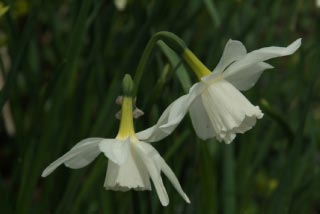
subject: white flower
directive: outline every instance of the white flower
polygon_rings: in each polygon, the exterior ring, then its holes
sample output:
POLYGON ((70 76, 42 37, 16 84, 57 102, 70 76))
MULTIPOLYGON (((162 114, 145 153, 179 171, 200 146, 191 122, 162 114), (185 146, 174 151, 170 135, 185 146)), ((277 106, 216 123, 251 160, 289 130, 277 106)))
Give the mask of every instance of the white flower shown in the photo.
POLYGON ((104 188, 119 191, 127 191, 131 189, 138 190, 151 190, 150 178, 152 180, 162 205, 166 207, 169 203, 169 199, 161 177, 161 171, 165 174, 179 193, 187 203, 190 203, 189 199, 182 189, 177 178, 171 169, 157 151, 149 144, 138 140, 135 135, 133 124, 132 106, 133 106, 131 94, 132 90, 132 82, 131 77, 125 76, 123 83, 124 97, 122 103, 120 128, 116 139, 90 138, 83 140, 74 146, 71 150, 48 166, 42 173, 42 177, 46 177, 62 164, 70 168, 75 169, 81 168, 91 163, 102 151, 109 160, 108 163, 107 172, 104 184, 104 188))
POLYGON ((109 159, 104 186, 107 189, 118 191, 127 191, 131 189, 138 190, 151 190, 150 177, 152 180, 162 205, 167 206, 169 202, 169 198, 161 178, 161 171, 167 176, 173 185, 186 202, 190 203, 189 199, 182 189, 177 178, 171 169, 159 154, 150 144, 140 141, 135 138, 130 137, 124 140, 116 139, 90 138, 83 140, 74 146, 71 150, 48 166, 42 173, 42 177, 45 177, 52 173, 56 168, 62 164, 72 169, 76 169, 84 167, 90 163, 102 152, 109 159))
POLYGON ((300 38, 287 47, 269 47, 263 48, 247 53, 246 49, 241 42, 233 40, 229 40, 225 47, 223 54, 216 68, 211 72, 188 50, 183 54, 184 58, 199 78, 199 82, 193 85, 188 94, 181 97, 169 105, 154 126, 136 134, 140 140, 146 140, 150 142, 160 140, 169 135, 178 125, 189 110, 193 126, 198 136, 204 140, 209 138, 216 137, 218 141, 223 141, 230 144, 238 133, 244 133, 253 127, 258 119, 262 118, 263 114, 258 106, 253 106, 239 90, 244 91, 253 87, 265 69, 274 68, 263 61, 273 58, 292 54, 301 46, 301 40, 300 38))

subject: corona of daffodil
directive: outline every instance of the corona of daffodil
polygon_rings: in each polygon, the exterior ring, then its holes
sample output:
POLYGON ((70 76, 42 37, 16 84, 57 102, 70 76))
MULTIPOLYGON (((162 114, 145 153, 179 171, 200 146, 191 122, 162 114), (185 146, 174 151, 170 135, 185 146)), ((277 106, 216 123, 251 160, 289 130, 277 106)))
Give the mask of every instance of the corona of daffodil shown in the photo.
POLYGON ((161 171, 165 174, 182 197, 186 202, 190 203, 189 199, 182 189, 177 178, 171 169, 157 151, 149 144, 138 140, 134 132, 132 111, 133 105, 131 96, 133 84, 130 76, 127 75, 124 79, 123 89, 124 93, 122 102, 120 127, 118 134, 115 139, 93 138, 89 138, 82 141, 75 145, 71 150, 48 166, 42 173, 42 177, 46 177, 62 164, 70 168, 75 169, 81 168, 92 162, 101 152, 109 159, 104 186, 107 189, 118 191, 126 191, 131 189, 138 190, 151 190, 150 177, 153 182, 155 188, 162 205, 166 207, 169 203, 169 199, 161 177, 161 171))
POLYGON ((274 67, 264 62, 269 59, 293 54, 301 45, 301 39, 298 39, 287 47, 269 47, 263 48, 247 53, 245 46, 240 41, 228 40, 221 58, 217 66, 212 72, 205 66, 200 61, 190 50, 186 48, 182 55, 185 61, 198 77, 199 81, 191 87, 188 94, 182 96, 169 105, 161 116, 156 124, 148 129, 137 133, 138 138, 142 140, 153 141, 158 141, 169 135, 179 124, 187 112, 190 112, 192 123, 197 135, 202 139, 206 139, 215 137, 219 142, 231 143, 235 138, 237 133, 243 133, 251 129, 255 124, 257 119, 263 118, 263 114, 258 106, 254 106, 250 102, 240 91, 244 91, 253 87, 264 70, 274 67))

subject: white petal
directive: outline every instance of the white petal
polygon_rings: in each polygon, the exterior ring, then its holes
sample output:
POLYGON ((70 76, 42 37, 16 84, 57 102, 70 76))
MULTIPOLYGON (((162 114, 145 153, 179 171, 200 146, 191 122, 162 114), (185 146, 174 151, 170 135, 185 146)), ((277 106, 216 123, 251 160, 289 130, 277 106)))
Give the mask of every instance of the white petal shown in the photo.
POLYGON ((228 66, 233 62, 243 57, 247 52, 245 47, 240 41, 232 40, 230 39, 227 43, 224 49, 224 51, 220 60, 218 64, 214 70, 213 71, 214 74, 223 72, 227 66, 228 66))
MULTIPOLYGON (((155 176, 159 186, 161 194, 163 194, 163 190, 166 193, 163 185, 160 173, 162 171, 168 178, 178 192, 187 203, 191 203, 187 195, 183 191, 179 182, 175 175, 171 169, 157 151, 156 149, 155 149, 149 144, 142 142, 140 142, 137 146, 137 150, 140 151, 140 155, 146 159, 144 160, 149 160, 148 163, 150 163, 152 169, 154 169, 158 175, 155 176), (158 179, 159 176, 160 182, 158 179)), ((165 206, 169 203, 169 199, 169 198, 165 199, 162 199, 166 202, 167 201, 168 203, 161 203, 165 206)), ((160 200, 161 200, 160 196, 158 191, 157 190, 160 200)), ((154 185, 156 185, 155 181, 153 179, 154 185)))
POLYGON ((141 140, 144 140, 148 142, 153 142, 158 141, 170 135, 179 124, 185 115, 187 111, 188 100, 189 96, 188 95, 184 95, 176 100, 167 107, 167 108, 160 117, 156 124, 153 126, 143 131, 136 133, 137 138, 141 140))
POLYGON ((244 69, 249 67, 257 63, 265 61, 272 58, 290 55, 294 53, 301 45, 301 39, 298 39, 287 47, 267 47, 256 50, 249 53, 247 55, 240 59, 235 62, 228 67, 223 74, 225 78, 226 77, 233 75, 238 72, 243 71, 244 71, 244 69))
POLYGON ((158 140, 156 139, 160 139, 160 140, 166 137, 163 132, 157 133, 155 133, 157 129, 159 127, 157 124, 149 128, 144 130, 137 133, 136 134, 137 138, 140 140, 146 140, 144 141, 153 142, 158 140), (158 134, 159 136, 156 135, 158 134))
POLYGON ((83 140, 74 146, 71 150, 61 157, 49 165, 43 172, 41 176, 45 177, 52 173, 57 167, 64 163, 67 167, 74 168, 80 168, 85 166, 92 162, 98 155, 100 151, 99 150, 98 145, 103 138, 89 138, 83 140))
POLYGON ((259 63, 254 64, 242 70, 240 70, 232 75, 226 75, 225 79, 230 82, 238 89, 244 91, 249 89, 254 86, 257 81, 263 72, 264 70, 274 68, 271 65, 263 62, 259 62, 259 63))
POLYGON ((192 102, 204 89, 204 85, 201 82, 194 85, 193 86, 188 94, 182 96, 169 105, 160 117, 155 125, 143 131, 138 132, 136 135, 138 139, 149 142, 153 142, 158 141, 170 135, 179 124, 184 117, 187 112, 189 107, 192 102))
POLYGON ((167 206, 169 203, 169 198, 163 183, 160 172, 161 172, 161 168, 157 165, 151 157, 156 156, 154 155, 159 155, 155 149, 150 145, 142 142, 141 142, 134 144, 134 146, 133 146, 142 159, 147 169, 155 187, 156 191, 161 203, 163 206, 167 206))
POLYGON ((194 128, 198 137, 204 140, 214 137, 215 135, 214 129, 207 113, 203 105, 201 96, 198 96, 193 102, 190 107, 190 109, 189 109, 192 122, 194 128))
POLYGON ((241 92, 236 89, 232 84, 224 80, 221 80, 209 86, 207 90, 202 95, 203 105, 208 115, 215 132, 217 139, 226 143, 231 143, 235 137, 237 133, 243 133, 252 128, 255 124, 257 118, 260 119, 263 115, 259 107, 252 105, 241 92))
POLYGON ((161 166, 161 169, 163 172, 168 178, 178 192, 184 200, 188 203, 190 203, 190 201, 188 197, 183 190, 177 178, 171 169, 166 163, 163 158, 159 155, 155 161, 156 162, 161 166))
POLYGON ((115 163, 120 165, 126 162, 128 158, 130 151, 130 138, 125 139, 127 140, 108 139, 105 139, 100 142, 99 147, 100 151, 104 153, 104 155, 115 163))
POLYGON ((130 149, 131 153, 130 151, 126 162, 120 165, 117 164, 110 160, 109 159, 107 172, 105 181, 104 186, 107 189, 118 191, 126 191, 130 189, 141 190, 151 190, 149 175, 148 171, 143 162, 143 161, 138 153, 137 155, 135 149, 130 149))

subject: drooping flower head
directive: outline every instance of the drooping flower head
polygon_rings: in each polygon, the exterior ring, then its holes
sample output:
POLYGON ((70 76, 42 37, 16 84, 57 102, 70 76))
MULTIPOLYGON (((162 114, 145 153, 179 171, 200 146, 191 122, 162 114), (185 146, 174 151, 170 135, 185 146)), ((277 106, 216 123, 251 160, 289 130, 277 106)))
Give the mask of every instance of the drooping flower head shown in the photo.
POLYGON ((215 137, 219 142, 231 143, 238 133, 243 133, 251 129, 255 124, 257 119, 263 118, 263 114, 258 106, 254 106, 250 102, 240 91, 244 91, 253 87, 264 70, 274 67, 264 62, 269 59, 293 54, 301 45, 301 40, 300 38, 287 47, 269 47, 263 48, 247 53, 246 49, 241 42, 233 40, 229 40, 225 47, 223 54, 216 68, 211 72, 188 48, 181 54, 185 61, 198 77, 199 81, 191 87, 188 94, 182 96, 168 106, 157 122, 154 126, 136 134, 140 140, 157 141, 162 139, 172 133, 181 121, 187 112, 190 112, 193 126, 198 136, 202 139, 206 139, 215 137))
POLYGON ((102 152, 109 159, 104 186, 107 189, 118 191, 126 191, 131 189, 138 190, 151 190, 150 177, 153 182, 155 188, 162 205, 166 207, 169 203, 169 199, 161 177, 161 171, 167 176, 173 185, 186 202, 190 203, 189 199, 182 189, 176 176, 157 151, 149 144, 138 140, 135 134, 133 123, 133 115, 132 111, 133 105, 132 98, 133 84, 130 76, 126 75, 123 82, 123 95, 121 113, 121 118, 119 131, 115 139, 94 138, 90 138, 83 140, 74 146, 71 150, 48 166, 42 173, 42 177, 46 177, 62 164, 73 169, 82 168, 90 163, 102 152))

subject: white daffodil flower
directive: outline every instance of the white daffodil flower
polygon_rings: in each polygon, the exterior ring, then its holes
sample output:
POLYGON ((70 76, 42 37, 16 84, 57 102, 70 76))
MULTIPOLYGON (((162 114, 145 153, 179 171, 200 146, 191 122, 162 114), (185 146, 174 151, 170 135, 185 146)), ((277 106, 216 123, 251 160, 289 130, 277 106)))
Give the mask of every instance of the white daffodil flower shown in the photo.
POLYGON ((231 143, 235 138, 237 133, 244 133, 253 127, 258 119, 262 118, 263 114, 258 106, 254 106, 250 102, 240 91, 244 91, 253 87, 264 70, 274 67, 264 62, 269 59, 293 54, 301 45, 301 40, 300 38, 287 47, 269 47, 263 48, 247 53, 245 46, 240 41, 228 40, 221 58, 215 69, 211 72, 203 65, 191 51, 187 49, 183 54, 183 58, 199 78, 199 82, 193 85, 188 94, 181 97, 176 100, 168 106, 155 125, 136 134, 140 140, 154 141, 158 141, 171 134, 181 121, 187 112, 190 112, 192 123, 197 135, 204 140, 215 136, 219 142, 231 143))
POLYGON ((153 182, 155 188, 162 205, 166 207, 169 203, 169 198, 161 178, 161 171, 165 174, 178 192, 187 203, 190 203, 189 199, 182 189, 178 180, 171 169, 157 151, 149 144, 138 140, 135 134, 133 126, 132 103, 132 98, 125 95, 122 104, 122 110, 120 128, 116 139, 90 138, 83 140, 74 146, 71 150, 48 166, 42 173, 42 177, 46 177, 62 164, 70 168, 75 169, 81 168, 92 162, 101 152, 109 159, 104 186, 107 189, 118 191, 127 191, 131 189, 142 191, 143 190, 151 190, 150 177, 153 182))

